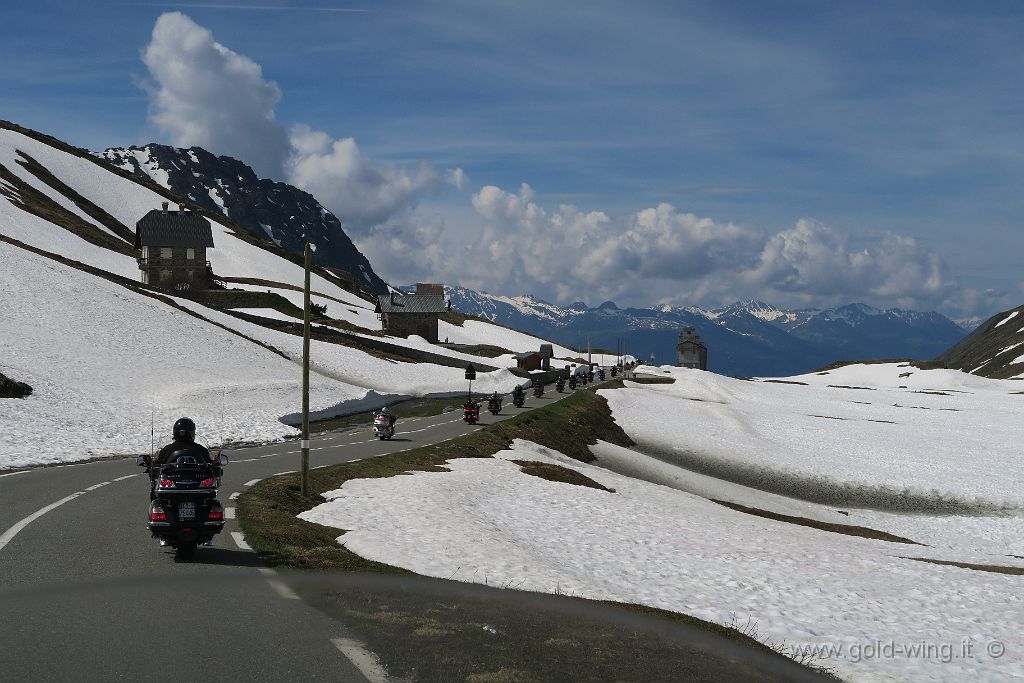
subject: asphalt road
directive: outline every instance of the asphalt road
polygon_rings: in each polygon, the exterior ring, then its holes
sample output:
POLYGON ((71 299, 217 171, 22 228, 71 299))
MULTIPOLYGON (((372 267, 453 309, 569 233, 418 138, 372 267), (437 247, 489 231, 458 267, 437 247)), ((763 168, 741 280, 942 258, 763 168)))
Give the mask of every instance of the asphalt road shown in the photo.
MULTIPOLYGON (((192 563, 176 563, 171 548, 161 549, 144 526, 148 505, 148 481, 133 459, 94 462, 0 474, 0 680, 21 681, 88 680, 273 681, 368 680, 351 661, 351 649, 338 644, 351 636, 343 625, 305 604, 245 546, 237 521, 229 519, 214 548, 199 548, 192 563)), ((430 417, 399 419, 393 441, 377 441, 368 428, 316 436, 311 443, 311 466, 335 464, 444 441, 476 429, 462 422, 461 411, 430 417)), ((231 451, 218 498, 231 509, 230 497, 255 481, 299 467, 298 441, 231 451)), ((540 399, 528 392, 526 409, 548 404, 562 396, 551 389, 540 399)), ((506 396, 502 416, 480 415, 482 425, 520 413, 506 396)))

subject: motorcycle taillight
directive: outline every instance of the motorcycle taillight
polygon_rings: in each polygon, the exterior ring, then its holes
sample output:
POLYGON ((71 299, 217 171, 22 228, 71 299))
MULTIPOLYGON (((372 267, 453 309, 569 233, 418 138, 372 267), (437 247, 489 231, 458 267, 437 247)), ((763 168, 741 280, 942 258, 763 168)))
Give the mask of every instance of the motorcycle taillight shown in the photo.
POLYGON ((221 521, 224 519, 224 515, 223 510, 217 509, 211 509, 207 516, 208 521, 221 521))
POLYGON ((167 521, 167 517, 166 513, 161 508, 157 507, 150 510, 150 521, 167 521))
POLYGON ((174 488, 175 484, 173 480, 166 478, 160 478, 158 486, 161 488, 174 488))
POLYGON ((212 488, 216 486, 216 478, 208 478, 200 481, 200 488, 212 488))

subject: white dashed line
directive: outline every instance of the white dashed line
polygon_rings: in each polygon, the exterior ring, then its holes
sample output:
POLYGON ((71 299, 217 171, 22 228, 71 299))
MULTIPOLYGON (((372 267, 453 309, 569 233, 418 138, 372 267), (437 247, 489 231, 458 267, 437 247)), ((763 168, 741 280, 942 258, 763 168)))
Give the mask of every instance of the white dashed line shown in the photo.
POLYGON ((251 547, 245 540, 243 532, 230 532, 233 539, 238 548, 242 550, 248 551, 252 551, 251 547))
POLYGON ((244 483, 244 486, 249 487, 261 481, 261 479, 254 479, 244 483))
POLYGON ((330 640, 340 652, 372 683, 388 683, 389 677, 375 654, 366 648, 361 642, 346 638, 334 638, 330 640))
POLYGON ((276 572, 271 568, 259 568, 258 571, 268 577, 267 580, 268 583, 280 597, 287 599, 293 599, 298 600, 299 596, 292 591, 289 587, 279 580, 270 577, 276 576, 276 572))
POLYGON ((225 507, 224 510, 224 515, 226 519, 236 519, 236 507, 225 507))
POLYGON ((95 490, 113 482, 110 481, 105 481, 107 482, 102 482, 91 486, 86 488, 85 491, 87 492, 95 490))
POLYGON ((239 492, 235 492, 231 494, 230 493, 229 500, 235 500, 239 497, 240 493, 239 492))
POLYGON ((136 474, 129 474, 131 475, 126 475, 112 480, 113 482, 117 482, 121 481, 138 476, 140 475, 136 474))
POLYGON ((32 514, 16 523, 0 536, 0 551, 23 529, 31 523, 48 512, 84 494, 84 491, 78 491, 36 511, 32 514))

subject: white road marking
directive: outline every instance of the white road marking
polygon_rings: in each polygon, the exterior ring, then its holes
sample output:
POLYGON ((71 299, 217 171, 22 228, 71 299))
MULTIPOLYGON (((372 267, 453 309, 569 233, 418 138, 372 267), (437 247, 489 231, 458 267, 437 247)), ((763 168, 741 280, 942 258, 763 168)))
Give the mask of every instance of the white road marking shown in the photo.
POLYGON ((230 493, 229 500, 235 500, 239 497, 240 493, 239 492, 235 492, 231 494, 230 493))
POLYGON ((21 470, 23 471, 18 471, 4 474, 0 474, 0 478, 20 475, 29 473, 32 470, 21 470))
POLYGON ((78 491, 49 505, 44 507, 18 522, 3 533, 0 537, 0 551, 23 529, 31 523, 48 512, 84 494, 84 491, 78 491))
POLYGON ((225 507, 224 510, 224 515, 226 519, 236 519, 236 507, 225 507))
POLYGON ((270 476, 281 476, 294 473, 296 472, 292 469, 291 471, 287 471, 276 473, 270 476))
POLYGON ((269 577, 276 576, 276 572, 271 568, 259 568, 258 571, 268 577, 267 580, 268 583, 280 597, 288 599, 299 599, 299 596, 293 592, 290 588, 280 581, 269 577))
POLYGON ((261 481, 261 479, 254 479, 245 483, 244 486, 249 487, 261 481))
POLYGON ((232 537, 236 544, 239 549, 247 551, 252 551, 251 547, 245 540, 244 534, 241 532, 230 532, 232 537))
POLYGON ((121 481, 138 476, 140 475, 136 474, 129 474, 131 475, 122 476, 111 481, 116 482, 117 482, 121 481))
POLYGON ((113 482, 110 481, 105 481, 107 482, 102 482, 86 488, 85 491, 87 492, 95 490, 101 487, 109 484, 113 482))
POLYGON ((375 654, 368 649, 361 642, 346 638, 334 638, 330 640, 340 652, 372 683, 387 683, 391 680, 375 654))

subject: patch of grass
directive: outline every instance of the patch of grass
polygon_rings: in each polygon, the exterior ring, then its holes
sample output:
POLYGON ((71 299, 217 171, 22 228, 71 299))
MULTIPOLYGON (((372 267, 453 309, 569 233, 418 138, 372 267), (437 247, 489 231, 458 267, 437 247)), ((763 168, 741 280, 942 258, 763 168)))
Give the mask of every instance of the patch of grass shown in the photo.
POLYGON ((483 357, 492 358, 511 353, 509 350, 493 345, 478 344, 474 345, 447 343, 443 342, 437 345, 453 350, 483 357))
POLYGON ((1024 568, 998 565, 986 565, 934 559, 930 558, 910 557, 903 557, 903 559, 908 559, 928 563, 955 567, 972 570, 1012 575, 1024 576, 1024 568))
POLYGON ((830 388, 836 388, 854 390, 875 390, 874 388, 870 387, 859 386, 843 385, 826 385, 830 388))
POLYGON ((787 384, 794 385, 809 386, 808 383, 804 382, 788 380, 774 379, 761 380, 766 383, 770 383, 787 384))
POLYGON ((33 390, 31 386, 24 382, 12 380, 0 372, 0 398, 24 398, 31 394, 33 390))
POLYGON ((302 319, 303 315, 302 309, 292 303, 281 295, 270 292, 228 289, 222 290, 211 289, 190 291, 186 294, 188 298, 204 305, 216 308, 232 309, 237 308, 267 308, 302 319))
POLYGON ((577 471, 554 464, 527 460, 512 460, 515 464, 519 465, 523 473, 550 481, 592 488, 608 492, 615 493, 615 489, 610 489, 602 485, 577 471))
POLYGON ((711 499, 715 503, 731 509, 760 517, 835 533, 897 543, 920 545, 925 545, 909 539, 866 527, 823 522, 809 518, 780 514, 727 501, 711 499))

